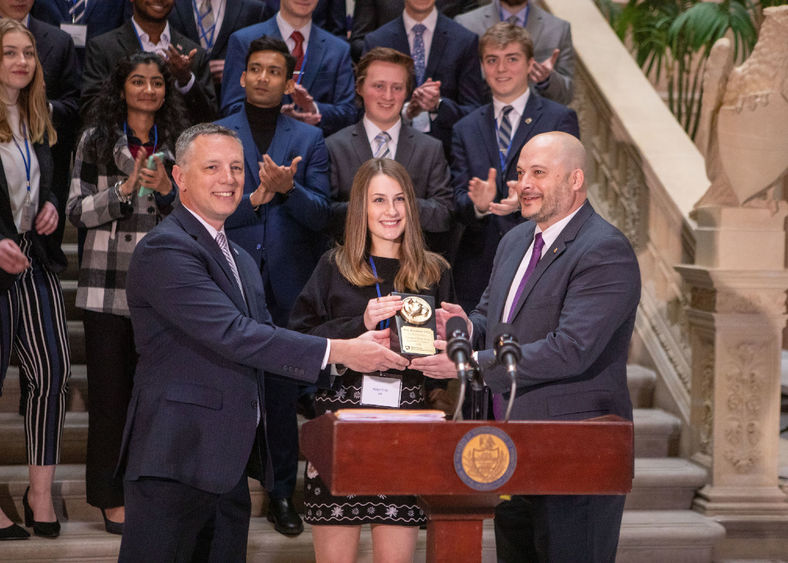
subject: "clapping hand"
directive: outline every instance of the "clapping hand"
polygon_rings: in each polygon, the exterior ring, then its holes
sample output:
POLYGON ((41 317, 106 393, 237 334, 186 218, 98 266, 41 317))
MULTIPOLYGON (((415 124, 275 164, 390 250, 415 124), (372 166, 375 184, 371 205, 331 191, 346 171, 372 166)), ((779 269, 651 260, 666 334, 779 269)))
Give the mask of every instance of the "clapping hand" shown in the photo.
POLYGON ((534 60, 529 74, 531 81, 537 84, 547 79, 553 71, 554 67, 560 53, 560 49, 554 49, 551 57, 541 63, 534 60))

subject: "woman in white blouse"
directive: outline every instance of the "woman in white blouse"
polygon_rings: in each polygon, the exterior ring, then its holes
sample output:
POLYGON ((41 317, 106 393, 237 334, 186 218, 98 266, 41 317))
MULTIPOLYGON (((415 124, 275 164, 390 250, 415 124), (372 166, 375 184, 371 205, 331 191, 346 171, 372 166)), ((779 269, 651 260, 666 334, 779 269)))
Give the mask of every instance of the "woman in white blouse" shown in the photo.
MULTIPOLYGON (((49 146, 57 141, 46 99, 42 67, 36 53, 34 38, 22 24, 5 17, 0 22, 1 57, 0 62, 0 328, 0 388, 4 379, 13 351, 18 358, 24 389, 25 432, 30 484, 24 495, 25 523, 38 536, 57 537, 61 527, 54 512, 51 490, 56 464, 59 460, 61 437, 66 406, 67 383, 70 372, 70 357, 62 292, 57 275, 66 267, 66 260, 56 240, 49 236, 55 231, 58 221, 55 198, 51 191, 52 163, 49 146)), ((0 511, 0 539, 24 539, 30 535, 0 511)))

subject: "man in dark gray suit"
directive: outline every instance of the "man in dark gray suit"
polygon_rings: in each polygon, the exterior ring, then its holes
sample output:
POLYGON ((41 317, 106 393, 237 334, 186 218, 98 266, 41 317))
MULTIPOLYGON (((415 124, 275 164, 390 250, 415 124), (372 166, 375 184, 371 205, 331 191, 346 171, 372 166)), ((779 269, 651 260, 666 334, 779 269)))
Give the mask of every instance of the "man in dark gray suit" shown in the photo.
MULTIPOLYGON (((497 361, 492 348, 501 321, 510 323, 509 332, 518 339, 522 356, 516 367, 517 390, 511 418, 522 420, 580 420, 611 414, 632 420, 632 407, 626 383, 627 354, 640 295, 640 274, 635 254, 626 236, 595 213, 585 195, 585 150, 577 137, 557 131, 534 136, 522 149, 518 163, 517 189, 522 215, 531 220, 510 230, 498 247, 489 284, 476 309, 470 314, 477 359, 484 381, 497 396, 496 418, 500 418, 512 382, 502 361, 497 361)), ((582 561, 614 562, 625 498, 621 495, 558 495, 552 496, 516 496, 495 508, 496 547, 499 561, 547 561, 554 563, 582 561)), ((410 366, 429 376, 446 368, 446 358, 434 357, 414 360, 410 366)), ((444 303, 439 315, 439 329, 449 315, 463 315, 461 307, 444 303)))
POLYGON ((525 28, 531 36, 535 47, 534 64, 530 74, 531 83, 539 94, 556 102, 567 105, 571 102, 573 94, 573 80, 574 66, 570 24, 566 21, 556 17, 540 8, 532 2, 521 0, 492 0, 491 3, 456 17, 454 20, 481 37, 485 31, 500 21, 507 21, 525 28))
POLYGON ((445 253, 448 249, 448 235, 451 225, 452 195, 449 170, 440 141, 403 123, 400 116, 403 105, 412 88, 413 60, 409 56, 390 48, 378 47, 366 53, 357 66, 356 90, 364 103, 364 117, 357 123, 341 130, 328 138, 326 142, 331 162, 331 234, 338 239, 342 238, 348 203, 353 179, 360 165, 374 156, 392 158, 406 168, 414 184, 421 225, 431 250, 445 253))
POLYGON ((257 266, 246 252, 227 240, 223 223, 235 210, 244 194, 244 149, 234 132, 218 125, 202 124, 186 130, 178 140, 173 177, 178 185, 181 205, 137 244, 128 272, 127 294, 139 357, 120 457, 125 470, 126 519, 119 560, 123 562, 162 562, 200 560, 218 562, 245 560, 250 510, 246 471, 247 463, 264 469, 264 476, 256 476, 271 485, 272 469, 265 438, 263 373, 314 383, 329 363, 340 363, 360 372, 405 368, 408 361, 378 343, 388 339, 388 331, 368 333, 352 340, 328 340, 275 327, 267 310, 262 281, 257 266))

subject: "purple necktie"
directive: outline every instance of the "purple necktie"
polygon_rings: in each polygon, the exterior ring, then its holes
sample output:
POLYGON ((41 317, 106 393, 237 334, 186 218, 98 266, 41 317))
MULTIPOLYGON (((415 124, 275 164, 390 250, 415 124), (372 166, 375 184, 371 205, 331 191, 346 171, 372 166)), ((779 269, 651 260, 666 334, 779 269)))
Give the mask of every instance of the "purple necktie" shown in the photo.
POLYGON ((507 322, 511 322, 518 303, 523 292, 525 285, 535 269, 541 255, 544 244, 541 232, 535 235, 533 246, 533 250, 526 270, 521 280, 516 292, 508 315, 507 322))

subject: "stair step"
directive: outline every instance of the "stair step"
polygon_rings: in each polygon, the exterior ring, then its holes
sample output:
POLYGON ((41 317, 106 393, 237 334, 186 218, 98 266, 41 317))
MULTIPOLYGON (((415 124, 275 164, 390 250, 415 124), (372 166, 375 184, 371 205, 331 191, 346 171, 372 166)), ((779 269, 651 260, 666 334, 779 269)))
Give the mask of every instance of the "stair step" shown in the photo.
POLYGON ((63 294, 66 312, 66 318, 71 321, 82 321, 83 317, 83 309, 76 306, 76 296, 78 285, 77 279, 63 279, 62 277, 60 281, 63 294))
MULTIPOLYGON (((16 413, 0 413, 0 465, 27 464, 26 458, 24 432, 24 418, 16 413)), ((66 412, 63 435, 61 439, 61 463, 84 463, 88 426, 88 412, 66 412)))
POLYGON ((686 563, 706 563, 713 560, 714 546, 723 540, 725 533, 725 528, 714 520, 689 510, 629 510, 624 512, 620 540, 616 559, 617 563, 664 563, 668 561, 686 563))
POLYGON ((681 423, 679 418, 661 409, 647 409, 637 408, 633 410, 634 426, 634 453, 636 458, 643 457, 673 457, 678 455, 681 423))
MULTIPOLYGON (((690 511, 628 511, 624 515, 617 557, 617 563, 663 563, 667 561, 690 563, 711 562, 713 547, 724 537, 724 528, 712 520, 690 511)), ((4 542, 0 560, 24 563, 42 563, 54 561, 116 562, 121 537, 107 534, 100 522, 63 522, 60 538, 55 541, 34 537, 26 541, 4 542)), ((308 563, 314 561, 311 527, 305 524, 305 532, 296 537, 285 537, 277 533, 265 518, 253 517, 250 522, 247 558, 249 562, 284 563, 308 563)), ((482 563, 491 563, 495 561, 493 521, 486 520, 483 527, 482 550, 482 563)), ((373 561, 370 530, 366 526, 361 535, 358 562, 365 563, 373 561)), ((426 561, 426 530, 419 530, 414 562, 420 563, 426 561)))
MULTIPOLYGON (((76 242, 76 236, 73 242, 65 242, 61 244, 61 248, 66 256, 68 263, 67 267, 60 275, 61 280, 76 280, 78 277, 79 268, 78 259, 78 246, 76 242)), ((64 239, 67 238, 64 233, 64 239)))
POLYGON ((635 474, 632 491, 627 497, 625 510, 690 510, 695 491, 706 483, 707 473, 705 469, 690 461, 682 458, 635 458, 635 474))
MULTIPOLYGON (((85 411, 87 407, 87 398, 88 394, 87 385, 86 366, 83 364, 77 364, 71 366, 71 376, 69 380, 69 394, 67 402, 67 410, 77 412, 85 411)), ((19 408, 20 392, 19 368, 16 366, 10 366, 7 372, 3 387, 3 393, 0 399, 0 412, 17 413, 19 408)))
POLYGON ((86 364, 86 362, 84 328, 81 320, 67 320, 67 328, 69 341, 71 352, 71 360, 72 364, 86 364))
POLYGON ((629 364, 627 367, 627 383, 632 403, 634 408, 650 408, 653 403, 653 392, 656 379, 656 374, 654 370, 635 364, 629 364))

